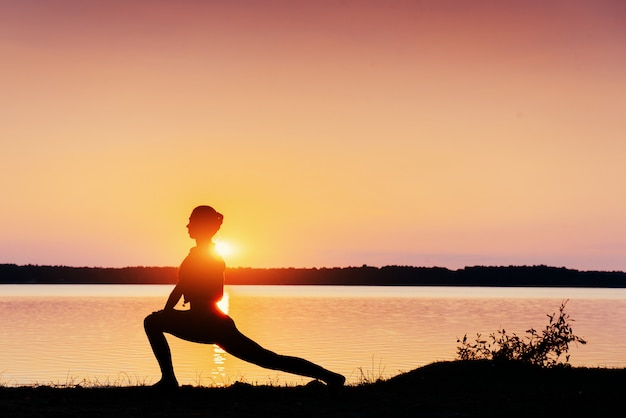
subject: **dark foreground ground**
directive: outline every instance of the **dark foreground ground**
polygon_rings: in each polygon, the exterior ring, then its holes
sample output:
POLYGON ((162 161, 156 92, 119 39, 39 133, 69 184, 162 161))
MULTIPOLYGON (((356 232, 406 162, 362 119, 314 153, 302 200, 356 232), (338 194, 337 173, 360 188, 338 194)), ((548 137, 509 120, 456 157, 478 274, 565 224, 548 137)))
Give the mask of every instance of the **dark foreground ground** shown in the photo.
POLYGON ((574 368, 541 369, 520 364, 482 361, 466 362, 456 361, 431 364, 385 381, 345 387, 337 391, 331 391, 320 383, 296 387, 253 386, 244 384, 236 384, 226 388, 207 388, 183 387, 172 393, 159 393, 148 387, 81 388, 23 387, 0 387, 0 417, 223 417, 578 417, 626 417, 626 369, 574 368))

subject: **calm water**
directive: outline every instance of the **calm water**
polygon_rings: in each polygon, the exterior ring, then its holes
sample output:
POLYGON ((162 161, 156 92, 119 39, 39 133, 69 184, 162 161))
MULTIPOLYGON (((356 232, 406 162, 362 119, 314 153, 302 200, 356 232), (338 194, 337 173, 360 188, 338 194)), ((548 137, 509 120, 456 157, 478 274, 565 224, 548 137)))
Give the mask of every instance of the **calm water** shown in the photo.
MULTIPOLYGON (((279 353, 303 357, 346 375, 349 383, 356 383, 363 377, 390 377, 435 361, 455 359, 456 338, 481 332, 486 335, 501 328, 521 334, 530 327, 541 330, 548 323, 546 314, 556 312, 561 301, 569 299, 566 310, 574 320, 574 333, 588 340, 588 344, 570 350, 572 365, 580 366, 626 367, 626 289, 398 287, 226 286, 225 308, 243 332, 264 346, 279 353)), ((75 384, 79 383, 129 385, 155 383, 160 376, 143 330, 143 319, 146 314, 162 308, 172 286, 153 285, 0 285, 0 385, 75 384)), ((288 385, 305 383, 310 379, 265 369, 240 361, 212 345, 195 344, 168 337, 172 347, 175 368, 181 384, 220 386, 242 380, 249 383, 288 385)))

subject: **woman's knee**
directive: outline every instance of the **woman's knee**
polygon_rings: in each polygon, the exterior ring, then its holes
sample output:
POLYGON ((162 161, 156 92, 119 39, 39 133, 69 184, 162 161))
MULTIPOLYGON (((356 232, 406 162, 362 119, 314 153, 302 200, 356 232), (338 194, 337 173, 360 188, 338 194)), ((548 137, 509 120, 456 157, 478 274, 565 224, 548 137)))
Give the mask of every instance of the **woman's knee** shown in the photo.
POLYGON ((156 330, 160 327, 159 312, 155 312, 145 317, 144 322, 144 329, 147 331, 156 330))

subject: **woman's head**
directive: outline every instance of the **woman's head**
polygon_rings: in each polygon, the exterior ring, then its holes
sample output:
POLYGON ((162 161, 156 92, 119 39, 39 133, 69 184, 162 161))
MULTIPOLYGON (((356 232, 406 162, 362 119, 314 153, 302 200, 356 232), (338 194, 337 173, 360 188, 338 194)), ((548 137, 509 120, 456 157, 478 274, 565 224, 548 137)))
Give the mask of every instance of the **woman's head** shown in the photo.
POLYGON ((195 208, 190 215, 189 222, 187 226, 190 237, 194 239, 212 238, 219 229, 223 220, 223 215, 219 213, 212 207, 203 205, 195 208))

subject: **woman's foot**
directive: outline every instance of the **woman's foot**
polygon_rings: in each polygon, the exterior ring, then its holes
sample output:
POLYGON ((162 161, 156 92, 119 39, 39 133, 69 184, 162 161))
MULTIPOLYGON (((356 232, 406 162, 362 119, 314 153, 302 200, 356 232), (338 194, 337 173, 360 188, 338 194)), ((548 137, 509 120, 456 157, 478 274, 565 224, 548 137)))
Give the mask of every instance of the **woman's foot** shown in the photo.
POLYGON ((175 378, 171 379, 162 379, 153 385, 152 384, 152 388, 154 388, 160 390, 168 391, 177 389, 178 388, 178 384, 177 380, 175 378))
POLYGON ((329 376, 328 377, 324 379, 324 381, 328 387, 332 388, 336 388, 341 387, 344 385, 346 379, 343 375, 336 373, 330 372, 329 376))

